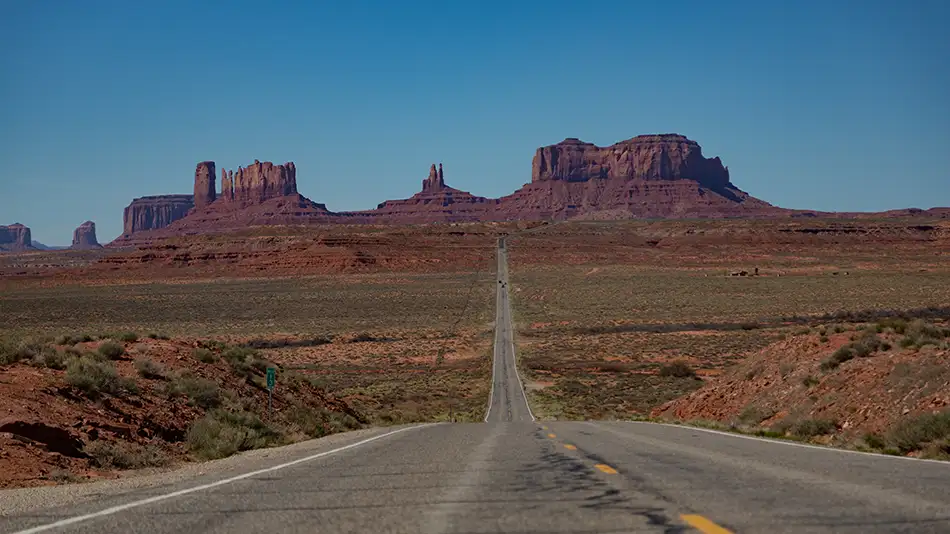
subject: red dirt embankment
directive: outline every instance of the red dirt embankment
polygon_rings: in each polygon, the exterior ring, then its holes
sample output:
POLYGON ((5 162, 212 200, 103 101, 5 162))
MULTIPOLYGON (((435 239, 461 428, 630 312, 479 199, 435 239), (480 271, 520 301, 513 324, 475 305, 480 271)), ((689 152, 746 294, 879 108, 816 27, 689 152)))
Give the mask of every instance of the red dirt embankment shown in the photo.
POLYGON ((766 348, 726 371, 695 392, 657 408, 651 415, 682 420, 708 420, 731 424, 759 425, 784 430, 794 423, 806 420, 818 420, 832 423, 835 427, 825 434, 837 442, 846 443, 868 434, 885 435, 897 425, 920 414, 937 413, 950 409, 950 348, 945 340, 931 339, 922 346, 909 346, 909 337, 886 329, 877 336, 881 344, 876 350, 847 353, 848 347, 857 347, 865 339, 874 339, 866 330, 845 330, 836 334, 830 327, 826 334, 812 333, 791 336, 766 348))
POLYGON ((267 392, 264 380, 265 363, 248 351, 244 360, 221 358, 225 348, 219 345, 206 352, 204 361, 194 356, 198 340, 145 339, 122 344, 126 353, 110 359, 96 352, 98 346, 115 341, 94 341, 63 345, 38 345, 0 348, 0 428, 0 488, 42 485, 65 481, 117 476, 119 468, 159 466, 177 463, 197 454, 206 457, 223 456, 227 453, 198 451, 189 432, 196 423, 219 407, 227 409, 236 418, 229 427, 221 420, 211 421, 210 432, 220 442, 228 442, 227 432, 244 432, 256 435, 257 443, 233 442, 238 451, 265 443, 290 442, 305 436, 331 432, 332 418, 347 418, 354 423, 361 418, 344 402, 334 398, 301 377, 284 372, 273 398, 274 417, 266 420, 267 392))

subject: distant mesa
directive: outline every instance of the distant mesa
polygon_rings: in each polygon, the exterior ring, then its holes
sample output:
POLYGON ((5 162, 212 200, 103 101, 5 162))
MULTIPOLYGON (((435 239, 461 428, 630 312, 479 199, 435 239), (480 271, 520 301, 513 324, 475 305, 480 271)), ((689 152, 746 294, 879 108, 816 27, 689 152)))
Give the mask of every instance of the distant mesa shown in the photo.
POLYGON ((127 236, 140 232, 165 228, 175 221, 185 217, 189 211, 194 208, 194 197, 190 195, 162 195, 136 198, 125 208, 123 218, 124 223, 123 235, 127 236))
POLYGON ((101 248, 96 236, 96 226, 94 222, 90 221, 86 221, 74 230, 71 248, 78 250, 85 250, 101 248))
POLYGON ((214 161, 204 161, 197 164, 194 177, 194 196, 176 196, 182 203, 171 210, 166 199, 157 203, 165 209, 159 212, 159 220, 149 228, 139 231, 127 232, 109 245, 114 247, 134 245, 152 238, 233 230, 254 226, 287 224, 304 225, 338 222, 324 205, 313 202, 297 192, 295 163, 277 164, 255 160, 252 164, 233 171, 221 170, 221 192, 217 193, 216 166, 214 161))
POLYGON ((23 251, 34 250, 30 228, 19 223, 5 226, 0 226, 0 251, 23 251))
POLYGON ((640 135, 607 147, 601 147, 572 138, 537 149, 532 162, 532 181, 511 195, 501 199, 501 209, 506 219, 629 218, 705 218, 774 216, 783 211, 744 192, 731 183, 728 169, 719 158, 705 158, 698 143, 678 134, 640 135))
MULTIPOLYGON (((480 221, 655 218, 740 218, 838 216, 847 215, 778 208, 743 191, 732 183, 729 170, 718 157, 706 158, 697 142, 679 134, 648 134, 602 147, 573 138, 537 149, 532 160, 531 181, 509 195, 496 199, 477 196, 446 185, 442 163, 432 164, 419 192, 408 198, 384 201, 372 210, 336 213, 298 193, 295 163, 277 164, 255 160, 253 164, 232 171, 220 170, 221 185, 218 191, 215 162, 199 161, 194 172, 193 195, 173 195, 136 198, 125 211, 124 235, 112 244, 126 244, 153 237, 223 231, 261 225, 299 225, 337 223, 368 224, 406 224, 480 221)), ((888 214, 910 214, 911 210, 896 210, 888 214)))

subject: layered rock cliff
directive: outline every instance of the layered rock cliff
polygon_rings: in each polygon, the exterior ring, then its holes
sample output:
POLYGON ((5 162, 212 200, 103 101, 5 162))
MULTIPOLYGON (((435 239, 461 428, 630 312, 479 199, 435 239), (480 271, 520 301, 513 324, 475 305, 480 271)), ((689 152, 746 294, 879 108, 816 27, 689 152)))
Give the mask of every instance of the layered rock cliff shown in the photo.
POLYGON ((5 226, 0 226, 0 251, 20 251, 33 249, 31 232, 30 228, 18 223, 5 226))
POLYGON ((194 206, 199 209, 204 207, 216 200, 216 185, 215 162, 211 161, 205 161, 197 164, 195 173, 194 188, 194 206))
POLYGON ((776 208, 743 192, 730 182, 729 172, 719 158, 705 158, 697 142, 678 134, 642 135, 604 148, 571 138, 554 145, 538 148, 532 162, 532 181, 511 195, 502 198, 498 213, 501 219, 560 219, 576 217, 592 218, 723 217, 763 215, 776 208))
POLYGON ((96 236, 96 226, 94 222, 90 221, 86 221, 74 230, 71 248, 76 249, 92 249, 101 248, 96 236))
POLYGON ((192 195, 164 195, 160 196, 147 196, 134 199, 124 211, 124 235, 130 235, 137 232, 160 229, 166 227, 175 221, 185 217, 194 206, 194 200, 192 195))
POLYGON ((222 192, 221 197, 225 202, 260 203, 269 199, 297 195, 296 170, 294 162, 288 162, 282 165, 276 165, 270 162, 261 162, 255 159, 254 163, 245 168, 239 167, 237 171, 222 171, 221 179, 222 183, 222 192))

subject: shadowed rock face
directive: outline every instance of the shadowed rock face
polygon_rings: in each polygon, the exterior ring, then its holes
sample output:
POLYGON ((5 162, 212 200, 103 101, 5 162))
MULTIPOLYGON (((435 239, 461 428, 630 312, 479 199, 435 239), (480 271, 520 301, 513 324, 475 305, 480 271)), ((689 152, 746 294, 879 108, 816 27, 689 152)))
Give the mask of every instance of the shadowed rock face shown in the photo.
POLYGON ((0 226, 0 250, 13 251, 28 250, 32 249, 32 240, 30 228, 18 223, 6 226, 0 226))
POLYGON ((730 185, 728 169, 724 167, 718 157, 710 159, 705 158, 698 143, 678 134, 663 134, 638 136, 607 147, 600 147, 571 138, 554 145, 538 148, 532 162, 532 182, 551 180, 562 180, 572 182, 581 182, 593 179, 654 180, 693 180, 712 190, 720 190, 730 185))
POLYGON ((216 198, 216 184, 215 163, 212 161, 205 161, 197 164, 195 173, 194 190, 194 206, 199 209, 213 202, 216 198))
POLYGON ((270 162, 256 161, 246 168, 239 167, 237 171, 226 172, 222 168, 222 193, 221 198, 226 202, 255 203, 261 203, 269 199, 297 195, 296 174, 296 169, 293 162, 289 162, 282 165, 276 165, 270 162))
POLYGON ((92 249, 101 247, 97 240, 95 223, 91 221, 87 221, 77 227, 73 234, 72 247, 74 249, 92 249))
POLYGON ((165 228, 173 222, 182 218, 194 207, 193 195, 164 195, 155 196, 141 197, 133 200, 124 212, 124 228, 123 233, 127 235, 137 232, 165 228))

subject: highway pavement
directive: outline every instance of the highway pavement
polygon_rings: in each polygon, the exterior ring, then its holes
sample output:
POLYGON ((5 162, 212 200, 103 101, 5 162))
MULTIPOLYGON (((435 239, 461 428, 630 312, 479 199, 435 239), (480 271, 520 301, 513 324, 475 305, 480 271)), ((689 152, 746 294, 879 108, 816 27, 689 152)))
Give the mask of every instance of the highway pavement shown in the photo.
POLYGON ((0 532, 149 533, 365 532, 370 533, 534 533, 733 532, 950 533, 950 464, 834 450, 678 426, 630 422, 535 422, 528 406, 517 371, 512 340, 505 250, 500 246, 494 370, 491 400, 485 423, 416 425, 361 431, 226 461, 226 468, 209 467, 198 474, 121 491, 110 490, 107 483, 59 505, 41 490, 35 494, 35 505, 22 505, 4 513, 4 500, 23 495, 23 490, 0 492, 0 532))

